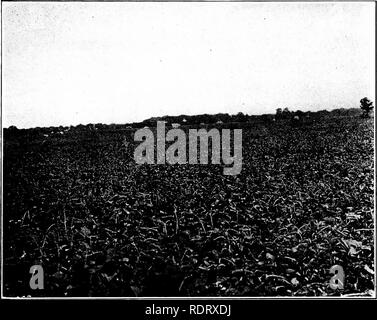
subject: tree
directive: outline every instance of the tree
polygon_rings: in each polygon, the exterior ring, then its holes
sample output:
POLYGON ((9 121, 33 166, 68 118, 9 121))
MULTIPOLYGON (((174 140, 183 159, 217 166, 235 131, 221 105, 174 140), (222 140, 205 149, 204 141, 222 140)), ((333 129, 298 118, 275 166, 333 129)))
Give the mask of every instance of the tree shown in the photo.
POLYGON ((244 113, 240 112, 239 111, 235 117, 236 122, 244 122, 248 119, 247 118, 244 113))
POLYGON ((367 97, 364 97, 364 98, 360 100, 361 105, 360 106, 363 112, 363 114, 362 116, 366 118, 369 118, 369 114, 372 109, 374 108, 373 103, 374 102, 370 101, 367 97))
POLYGON ((291 113, 287 107, 285 108, 284 108, 282 112, 283 116, 283 118, 288 119, 290 118, 290 113, 291 113))
POLYGON ((276 119, 281 119, 282 117, 282 108, 277 108, 276 111, 276 119))

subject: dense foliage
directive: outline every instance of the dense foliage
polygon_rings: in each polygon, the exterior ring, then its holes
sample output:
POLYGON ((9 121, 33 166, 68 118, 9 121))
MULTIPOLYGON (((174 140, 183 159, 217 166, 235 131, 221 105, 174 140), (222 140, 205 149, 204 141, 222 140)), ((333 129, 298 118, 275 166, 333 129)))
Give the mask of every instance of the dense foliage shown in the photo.
POLYGON ((16 130, 5 137, 4 154, 4 294, 12 296, 147 296, 277 296, 335 295, 367 292, 373 288, 374 257, 373 120, 354 117, 331 117, 293 127, 290 122, 243 124, 243 169, 239 176, 223 176, 221 165, 136 165, 133 161, 132 130, 78 129, 44 135, 41 130, 16 130), (346 276, 345 291, 337 292, 329 288, 329 268, 336 263, 344 267, 346 276), (45 291, 29 290, 29 267, 34 264, 42 264, 45 272, 45 291), (126 136, 128 147, 123 143, 126 136))

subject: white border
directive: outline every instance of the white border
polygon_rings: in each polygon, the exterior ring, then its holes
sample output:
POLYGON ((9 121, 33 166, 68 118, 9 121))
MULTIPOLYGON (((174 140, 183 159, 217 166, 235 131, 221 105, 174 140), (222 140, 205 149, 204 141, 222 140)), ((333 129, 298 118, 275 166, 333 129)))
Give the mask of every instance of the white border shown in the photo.
MULTIPOLYGON (((0 87, 0 107, 1 159, 1 220, 0 224, 1 234, 1 255, 0 259, 1 269, 1 286, 0 290, 1 294, 1 299, 12 300, 50 300, 54 301, 75 300, 117 300, 138 301, 143 300, 147 301, 152 300, 164 301, 168 300, 172 301, 193 300, 225 300, 232 301, 271 300, 361 300, 377 300, 376 289, 376 283, 377 279, 376 270, 376 264, 377 260, 376 247, 377 242, 376 237, 376 196, 374 198, 374 250, 374 297, 362 296, 355 297, 339 296, 315 296, 311 297, 291 296, 277 296, 235 297, 231 296, 227 297, 197 297, 193 296, 171 297, 6 297, 3 293, 3 203, 3 194, 4 190, 3 185, 3 161, 4 157, 3 148, 3 134, 2 83, 2 54, 3 50, 2 43, 2 0, 0 0, 0 58, 1 56, 0 65, 1 70, 0 87)), ((300 1, 288 0, 273 1, 269 0, 246 0, 242 1, 234 0, 220 0, 194 1, 189 0, 188 2, 223 2, 227 1, 232 2, 375 2, 375 38, 377 29, 376 26, 377 2, 373 0, 353 0, 349 1, 345 0, 321 1, 309 0, 300 1)), ((69 0, 67 1, 63 0, 61 1, 42 1, 45 2, 186 2, 184 1, 169 0, 161 1, 132 1, 110 0, 101 1, 91 0, 79 0, 75 1, 69 0)), ((374 116, 374 193, 376 194, 376 121, 374 116)), ((40 2, 38 1, 17 1, 14 2, 40 2)), ((375 44, 375 57, 377 62, 376 50, 377 42, 375 44)), ((375 85, 375 94, 377 91, 377 79, 375 85)), ((375 64, 375 76, 377 67, 375 64)))

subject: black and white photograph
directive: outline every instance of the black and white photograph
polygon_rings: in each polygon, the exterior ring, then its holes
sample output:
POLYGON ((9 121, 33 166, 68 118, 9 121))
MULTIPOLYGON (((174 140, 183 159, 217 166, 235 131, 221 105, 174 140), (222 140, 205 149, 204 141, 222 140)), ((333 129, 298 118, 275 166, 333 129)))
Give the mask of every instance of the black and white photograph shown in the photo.
MULTIPOLYGON (((180 299, 205 298, 258 299, 375 299, 375 179, 376 3, 372 1, 353 2, 173 1, 1 1, 1 298, 6 299, 180 299)), ((204 309, 190 306, 190 314, 232 315, 226 304, 204 309)), ((163 309, 153 304, 144 313, 174 317, 187 310, 163 309)))

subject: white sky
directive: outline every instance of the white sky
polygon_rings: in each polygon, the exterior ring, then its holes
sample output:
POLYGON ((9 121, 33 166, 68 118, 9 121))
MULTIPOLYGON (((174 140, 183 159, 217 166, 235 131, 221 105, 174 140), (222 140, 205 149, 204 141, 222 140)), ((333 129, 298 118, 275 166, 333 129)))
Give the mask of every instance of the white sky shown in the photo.
POLYGON ((358 107, 360 98, 367 96, 374 101, 375 67, 374 3, 143 3, 64 3, 6 2, 2 4, 3 32, 3 126, 15 125, 19 128, 41 126, 98 123, 123 123, 143 120, 152 116, 227 112, 233 114, 240 111, 250 114, 274 113, 277 107, 306 110, 332 109, 338 107, 358 107))

